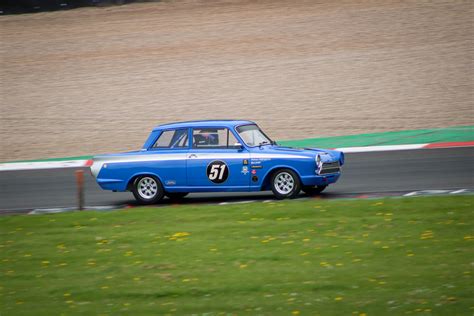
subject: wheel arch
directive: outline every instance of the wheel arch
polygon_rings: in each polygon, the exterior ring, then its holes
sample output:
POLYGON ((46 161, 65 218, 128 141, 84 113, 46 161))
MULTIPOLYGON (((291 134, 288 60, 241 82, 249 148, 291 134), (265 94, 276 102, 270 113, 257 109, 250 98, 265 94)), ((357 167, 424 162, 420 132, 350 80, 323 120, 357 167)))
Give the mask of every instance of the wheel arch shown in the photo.
POLYGON ((278 171, 283 169, 287 169, 291 170, 296 173, 299 179, 300 183, 302 183, 301 175, 296 168, 286 165, 277 165, 268 170, 263 179, 260 189, 262 191, 268 190, 271 188, 270 185, 271 178, 274 173, 278 171))
POLYGON ((131 191, 132 190, 132 186, 134 182, 138 177, 143 176, 152 176, 158 179, 163 187, 164 188, 163 182, 160 176, 152 172, 140 172, 133 175, 129 178, 127 182, 126 189, 127 191, 131 191))

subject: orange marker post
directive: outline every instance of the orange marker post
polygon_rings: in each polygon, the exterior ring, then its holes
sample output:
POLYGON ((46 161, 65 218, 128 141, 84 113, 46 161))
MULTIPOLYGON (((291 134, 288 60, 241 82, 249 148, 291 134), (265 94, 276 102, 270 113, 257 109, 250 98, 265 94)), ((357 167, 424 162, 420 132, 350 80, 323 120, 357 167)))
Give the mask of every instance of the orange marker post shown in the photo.
POLYGON ((84 171, 82 170, 78 170, 75 172, 76 176, 77 187, 78 201, 78 208, 79 210, 83 210, 84 206, 84 171))

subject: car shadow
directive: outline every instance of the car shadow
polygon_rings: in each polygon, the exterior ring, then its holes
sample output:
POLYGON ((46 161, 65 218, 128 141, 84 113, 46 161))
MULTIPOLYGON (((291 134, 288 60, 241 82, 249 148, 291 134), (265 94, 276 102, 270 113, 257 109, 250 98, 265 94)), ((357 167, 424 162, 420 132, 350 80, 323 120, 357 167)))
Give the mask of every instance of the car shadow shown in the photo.
MULTIPOLYGON (((158 207, 174 205, 204 204, 220 204, 224 205, 229 204, 241 204, 253 202, 277 202, 282 200, 277 200, 271 192, 255 192, 257 193, 234 194, 228 193, 219 195, 198 193, 190 195, 180 199, 171 199, 166 197, 158 203, 150 206, 158 207)), ((316 196, 309 196, 305 194, 301 194, 293 200, 318 199, 329 199, 341 197, 341 194, 333 193, 322 193, 316 196)), ((137 207, 144 206, 133 199, 131 199, 124 203, 131 207, 137 207)))

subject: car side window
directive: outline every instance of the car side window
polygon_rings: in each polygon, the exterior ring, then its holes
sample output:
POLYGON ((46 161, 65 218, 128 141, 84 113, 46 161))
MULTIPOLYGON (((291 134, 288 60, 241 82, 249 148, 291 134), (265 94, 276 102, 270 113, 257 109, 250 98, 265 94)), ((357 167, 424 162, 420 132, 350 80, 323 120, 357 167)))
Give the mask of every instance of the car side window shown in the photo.
POLYGON ((183 148, 188 148, 188 129, 178 129, 176 130, 171 130, 163 131, 152 147, 154 149, 162 149, 183 148))
POLYGON ((198 149, 228 149, 239 148, 235 146, 238 142, 236 138, 230 130, 226 128, 197 128, 193 130, 193 148, 198 149))

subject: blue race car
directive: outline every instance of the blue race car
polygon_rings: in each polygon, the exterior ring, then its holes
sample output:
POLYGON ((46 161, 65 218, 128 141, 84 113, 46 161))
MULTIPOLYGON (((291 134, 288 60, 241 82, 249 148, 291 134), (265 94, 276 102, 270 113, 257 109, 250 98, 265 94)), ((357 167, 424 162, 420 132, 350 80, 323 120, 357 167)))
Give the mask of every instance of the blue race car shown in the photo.
POLYGON ((233 120, 209 120, 174 123, 158 126, 151 133, 140 151, 103 155, 94 157, 91 172, 102 189, 116 191, 132 191, 136 199, 143 204, 152 204, 158 202, 165 196, 174 199, 182 198, 191 192, 247 192, 271 190, 277 199, 295 198, 301 190, 310 195, 321 193, 329 184, 337 182, 341 172, 341 167, 344 163, 344 153, 337 151, 308 148, 302 149, 279 146, 266 135, 254 122, 233 120))

